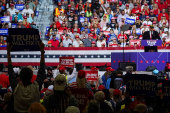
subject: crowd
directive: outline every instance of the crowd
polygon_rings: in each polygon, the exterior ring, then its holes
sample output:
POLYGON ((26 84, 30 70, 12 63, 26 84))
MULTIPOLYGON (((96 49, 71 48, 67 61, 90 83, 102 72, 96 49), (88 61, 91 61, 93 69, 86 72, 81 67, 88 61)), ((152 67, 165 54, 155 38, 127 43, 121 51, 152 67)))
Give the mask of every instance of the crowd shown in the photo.
POLYGON ((170 2, 167 0, 69 0, 71 1, 64 0, 56 1, 57 7, 54 11, 53 16, 54 14, 53 22, 48 31, 45 35, 49 38, 48 45, 50 47, 122 47, 122 46, 126 47, 141 46, 141 41, 145 32, 148 31, 152 28, 158 33, 160 38, 162 41, 162 46, 169 46, 170 40, 169 31, 170 2), (130 24, 129 30, 122 32, 122 26, 127 25, 125 24, 130 24), (130 22, 127 21, 132 21, 130 22))
MULTIPOLYGON (((0 0, 0 19, 1 17, 0 25, 0 29, 17 28, 36 28, 36 25, 33 20, 36 13, 36 7, 38 4, 38 0, 0 0)), ((1 31, 0 42, 0 46, 4 46, 7 45, 6 41, 7 37, 7 34, 3 34, 1 31)))
MULTIPOLYGON (((12 64, 11 55, 12 45, 10 44, 7 45, 7 54, 8 68, 4 68, 0 76, 0 113, 169 113, 170 111, 169 107, 170 103, 168 101, 167 103, 162 101, 163 97, 162 90, 161 91, 162 84, 158 84, 156 92, 156 97, 149 97, 148 95, 144 95, 130 96, 128 91, 126 91, 126 76, 133 73, 133 66, 126 66, 126 73, 124 77, 121 67, 115 70, 110 67, 106 67, 106 72, 102 76, 98 75, 97 81, 93 82, 87 80, 86 76, 86 72, 83 70, 76 71, 75 65, 71 68, 66 68, 59 65, 53 69, 50 67, 47 68, 47 74, 45 70, 44 45, 42 42, 39 45, 41 51, 40 66, 37 75, 33 75, 34 68, 30 65, 21 69, 17 68, 13 68, 12 64), (87 101, 84 107, 84 109, 80 109, 79 106, 80 103, 71 92, 70 88, 73 89, 86 89, 88 94, 87 101)), ((159 72, 158 70, 153 70, 153 76, 157 76, 159 72)), ((92 66, 91 71, 98 71, 98 68, 92 66)), ((168 76, 166 74, 165 78, 168 80, 168 76)))

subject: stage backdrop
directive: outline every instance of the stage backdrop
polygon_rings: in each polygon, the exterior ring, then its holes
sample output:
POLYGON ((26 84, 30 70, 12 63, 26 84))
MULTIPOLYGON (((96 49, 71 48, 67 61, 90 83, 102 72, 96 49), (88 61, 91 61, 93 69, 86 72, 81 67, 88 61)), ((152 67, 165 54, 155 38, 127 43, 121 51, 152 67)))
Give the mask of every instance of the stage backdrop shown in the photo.
MULTIPOLYGON (((135 62, 136 64, 136 70, 139 71, 145 71, 148 65, 152 66, 153 65, 157 67, 158 70, 163 70, 165 68, 166 62, 169 62, 170 60, 170 53, 166 52, 134 52, 132 53, 126 53, 124 54, 125 62, 135 62)), ((112 52, 111 57, 111 65, 113 69, 117 69, 119 65, 120 64, 118 63, 123 61, 123 55, 122 53, 118 53, 112 52)))
MULTIPOLYGON (((75 58, 75 63, 81 63, 85 66, 105 66, 103 65, 107 64, 107 66, 111 66, 111 53, 118 53, 122 54, 123 50, 122 46, 118 48, 114 47, 108 47, 100 48, 96 47, 92 48, 93 47, 71 48, 66 48, 62 47, 64 48, 45 48, 45 58, 46 66, 57 66, 59 63, 59 57, 62 56, 74 56, 75 58)), ((11 53, 12 61, 14 66, 26 66, 28 65, 39 66, 40 58, 40 52, 38 51, 32 51, 26 52, 22 51, 24 52, 13 52, 11 53)), ((6 48, 2 47, 0 47, 0 63, 5 63, 3 64, 7 65, 7 53, 6 48)), ((136 49, 133 47, 126 47, 125 50, 125 55, 126 53, 130 53, 139 52, 144 53, 144 49, 143 47, 139 47, 136 49)), ((166 50, 164 47, 159 47, 158 52, 168 52, 170 51, 170 47, 169 46, 166 50)), ((123 57, 118 60, 122 61, 123 57)), ((118 67, 118 63, 116 64, 115 62, 116 67, 118 67)), ((123 55, 119 55, 119 57, 123 55)), ((170 54, 168 55, 169 57, 170 55, 170 54)), ((115 67, 114 69, 116 69, 115 67)))

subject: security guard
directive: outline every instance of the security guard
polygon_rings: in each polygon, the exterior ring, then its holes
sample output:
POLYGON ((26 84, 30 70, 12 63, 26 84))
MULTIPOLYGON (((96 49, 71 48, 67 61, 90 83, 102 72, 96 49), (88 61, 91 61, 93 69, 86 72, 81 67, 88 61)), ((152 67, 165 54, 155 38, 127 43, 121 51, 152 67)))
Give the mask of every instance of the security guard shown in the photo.
POLYGON ((61 8, 61 3, 59 3, 57 8, 55 8, 54 12, 54 16, 58 17, 59 16, 61 11, 64 13, 65 10, 61 8))

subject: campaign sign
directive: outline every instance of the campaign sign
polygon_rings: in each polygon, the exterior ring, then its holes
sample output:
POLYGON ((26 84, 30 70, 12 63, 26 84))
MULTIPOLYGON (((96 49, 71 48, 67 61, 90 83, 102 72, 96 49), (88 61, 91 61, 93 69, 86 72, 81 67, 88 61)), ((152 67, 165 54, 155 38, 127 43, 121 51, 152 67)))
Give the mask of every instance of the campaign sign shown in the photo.
POLYGON ((104 33, 106 36, 111 32, 108 31, 104 31, 104 33))
POLYGON ((130 32, 132 31, 128 30, 123 33, 129 35, 132 33, 130 32))
POLYGON ((8 29, 0 29, 0 35, 8 35, 8 29))
POLYGON ((12 43, 13 44, 12 51, 40 51, 39 45, 40 39, 39 33, 38 29, 26 28, 10 28, 8 29, 9 35, 8 39, 7 37, 7 42, 10 43, 12 43))
POLYGON ((58 34, 61 35, 63 34, 63 30, 58 30, 58 34))
POLYGON ((131 25, 135 23, 135 19, 133 18, 127 17, 125 21, 125 24, 130 24, 131 25))
POLYGON ((141 74, 132 74, 130 75, 126 75, 125 78, 127 79, 125 79, 127 91, 128 91, 130 96, 142 95, 155 96, 156 94, 157 81, 157 77, 156 76, 141 74))
POLYGON ((81 113, 82 113, 84 109, 85 109, 87 105, 88 95, 89 92, 88 89, 82 88, 69 88, 70 92, 71 90, 72 96, 73 94, 78 101, 78 103, 79 107, 77 108, 79 108, 81 113))
POLYGON ((17 24, 12 23, 12 28, 16 28, 17 26, 17 24))
POLYGON ((137 30, 136 28, 136 33, 137 35, 141 35, 141 29, 139 27, 137 30))
POLYGON ((70 56, 66 57, 59 57, 59 62, 61 66, 68 67, 73 67, 74 63, 74 57, 70 56))
POLYGON ((86 74, 86 77, 87 81, 97 81, 98 75, 98 71, 85 70, 86 74))
POLYGON ((162 40, 142 40, 141 43, 142 46, 162 46, 162 40))
POLYGON ((162 93, 164 94, 163 101, 168 102, 170 101, 170 81, 169 80, 167 81, 163 81, 162 84, 162 93))
POLYGON ((80 22, 83 23, 85 19, 85 17, 80 17, 80 22))
POLYGON ((137 45, 138 46, 140 46, 140 40, 130 40, 130 45, 133 46, 134 46, 135 42, 137 45))
POLYGON ((15 9, 22 11, 24 8, 24 4, 16 4, 15 7, 15 9))
POLYGON ((39 11, 36 11, 36 16, 40 15, 39 14, 39 11))
POLYGON ((8 16, 2 16, 1 18, 0 16, 1 23, 5 23, 3 22, 8 23, 10 22, 10 17, 8 16))

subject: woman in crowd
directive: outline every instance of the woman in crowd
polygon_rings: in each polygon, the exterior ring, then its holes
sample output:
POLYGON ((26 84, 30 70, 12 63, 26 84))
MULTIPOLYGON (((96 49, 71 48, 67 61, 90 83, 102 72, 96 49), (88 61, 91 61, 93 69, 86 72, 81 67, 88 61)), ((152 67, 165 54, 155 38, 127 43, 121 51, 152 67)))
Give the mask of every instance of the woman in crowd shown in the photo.
POLYGON ((154 14, 158 16, 160 13, 160 9, 158 8, 158 4, 155 3, 153 8, 154 14))

